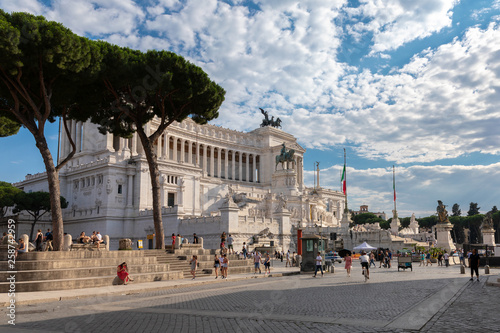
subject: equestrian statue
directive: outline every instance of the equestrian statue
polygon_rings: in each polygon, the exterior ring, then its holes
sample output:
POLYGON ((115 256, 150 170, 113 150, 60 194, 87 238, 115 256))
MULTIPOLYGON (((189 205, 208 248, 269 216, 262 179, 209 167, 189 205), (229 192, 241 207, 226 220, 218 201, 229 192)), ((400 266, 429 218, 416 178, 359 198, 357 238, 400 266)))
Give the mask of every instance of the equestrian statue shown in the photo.
POLYGON ((277 170, 277 166, 280 162, 282 166, 282 169, 284 169, 284 162, 288 162, 295 163, 294 156, 295 151, 292 149, 287 150, 285 144, 283 142, 280 154, 276 156, 276 163, 275 170, 277 170))

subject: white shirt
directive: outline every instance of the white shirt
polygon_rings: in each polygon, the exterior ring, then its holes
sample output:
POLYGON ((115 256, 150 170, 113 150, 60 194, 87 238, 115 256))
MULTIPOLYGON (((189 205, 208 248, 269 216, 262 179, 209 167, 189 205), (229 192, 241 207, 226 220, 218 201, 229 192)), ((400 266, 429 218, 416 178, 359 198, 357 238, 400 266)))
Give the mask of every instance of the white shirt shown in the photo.
POLYGON ((449 254, 447 253, 444 254, 444 259, 447 260, 449 259, 449 254))
POLYGON ((102 236, 99 232, 99 234, 96 234, 97 239, 100 241, 102 240, 102 236))
POLYGON ((365 254, 365 255, 360 256, 359 258, 360 262, 364 263, 363 262, 369 263, 367 262, 369 262, 369 258, 368 255, 365 254))
POLYGON ((316 265, 319 266, 320 266, 322 262, 322 258, 319 254, 316 258, 316 265))

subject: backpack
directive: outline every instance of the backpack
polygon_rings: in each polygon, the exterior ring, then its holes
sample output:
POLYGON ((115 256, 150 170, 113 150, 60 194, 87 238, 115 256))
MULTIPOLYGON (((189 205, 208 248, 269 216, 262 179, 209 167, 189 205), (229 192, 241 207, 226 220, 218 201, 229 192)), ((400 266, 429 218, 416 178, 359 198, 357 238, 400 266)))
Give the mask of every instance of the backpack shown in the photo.
POLYGON ((53 240, 53 236, 52 232, 50 233, 46 236, 47 241, 48 240, 53 240))

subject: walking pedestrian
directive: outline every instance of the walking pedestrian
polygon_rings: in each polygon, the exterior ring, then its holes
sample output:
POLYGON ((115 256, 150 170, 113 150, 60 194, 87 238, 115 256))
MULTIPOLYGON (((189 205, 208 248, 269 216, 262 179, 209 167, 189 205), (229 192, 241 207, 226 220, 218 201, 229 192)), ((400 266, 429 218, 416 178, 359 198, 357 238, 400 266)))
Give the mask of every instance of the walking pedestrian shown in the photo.
POLYGON ((318 269, 319 270, 321 270, 321 275, 323 278, 324 272, 323 274, 322 263, 322 258, 320 252, 317 252, 316 263, 316 267, 315 272, 313 277, 316 277, 318 269))
POLYGON ((286 254, 286 266, 284 267, 292 266, 290 260, 290 250, 288 250, 286 254))
POLYGON ((260 275, 261 273, 260 265, 261 263, 261 254, 258 252, 257 252, 254 257, 254 267, 255 271, 254 274, 258 273, 257 272, 258 269, 259 273, 260 275))
POLYGON ((431 256, 430 252, 427 252, 426 257, 426 266, 428 266, 430 264, 432 267, 431 256))
POLYGON ((445 251, 444 255, 443 256, 446 268, 447 267, 449 267, 449 254, 445 251))
POLYGON ((226 279, 227 281, 228 275, 228 266, 229 262, 227 256, 227 254, 223 254, 223 256, 221 266, 222 274, 222 279, 226 279))
POLYGON ((265 275, 270 274, 270 269, 271 259, 269 254, 267 251, 264 261, 265 275))
POLYGON ((439 252, 438 255, 438 266, 443 266, 443 256, 442 252, 439 252))
POLYGON ((345 264, 345 268, 347 272, 348 277, 350 277, 351 270, 352 266, 352 258, 350 253, 348 251, 344 258, 345 264))
POLYGON ((242 252, 245 260, 246 258, 247 260, 247 249, 246 242, 243 242, 242 252))
POLYGON ((190 260, 191 270, 191 275, 193 276, 192 279, 194 280, 196 276, 196 271, 198 262, 197 261, 197 256, 195 255, 193 255, 191 261, 190 260))
POLYGON ((471 254, 469 258, 469 265, 471 273, 471 276, 470 281, 473 281, 473 275, 475 271, 476 275, 477 281, 479 281, 479 265, 480 259, 476 249, 473 249, 471 254))
POLYGON ((425 266, 425 252, 423 252, 419 255, 421 256, 420 260, 421 258, 419 266, 425 266))
POLYGON ((214 256, 214 264, 215 276, 216 274, 215 279, 219 278, 218 277, 218 273, 220 266, 220 262, 219 258, 216 253, 214 256))
POLYGON ((372 263, 376 269, 375 258, 375 256, 373 252, 371 252, 370 255, 370 263, 369 267, 371 267, 372 263))
POLYGON ((37 251, 42 251, 42 245, 44 236, 41 229, 38 229, 35 240, 36 250, 37 251))

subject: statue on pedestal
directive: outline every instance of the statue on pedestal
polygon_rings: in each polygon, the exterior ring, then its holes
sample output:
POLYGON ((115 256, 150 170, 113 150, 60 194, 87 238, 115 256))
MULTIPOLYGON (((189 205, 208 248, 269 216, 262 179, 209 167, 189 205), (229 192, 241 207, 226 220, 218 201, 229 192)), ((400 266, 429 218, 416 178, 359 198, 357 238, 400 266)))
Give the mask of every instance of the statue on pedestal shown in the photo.
POLYGON ((446 207, 441 200, 438 200, 437 212, 438 214, 438 223, 449 223, 448 214, 448 213, 445 207, 446 207))
POLYGON ((491 211, 484 216, 483 221, 481 225, 481 229, 484 230, 494 230, 492 215, 491 211))

